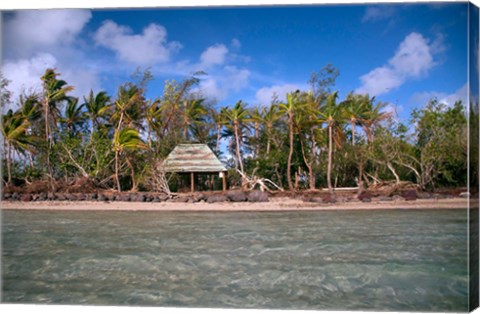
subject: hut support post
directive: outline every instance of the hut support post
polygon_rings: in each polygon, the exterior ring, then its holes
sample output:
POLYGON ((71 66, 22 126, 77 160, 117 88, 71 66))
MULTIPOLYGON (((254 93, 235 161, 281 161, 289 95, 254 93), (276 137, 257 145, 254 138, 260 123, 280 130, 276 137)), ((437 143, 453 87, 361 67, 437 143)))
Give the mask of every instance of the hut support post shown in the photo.
POLYGON ((223 192, 226 192, 226 172, 223 172, 222 181, 222 188, 223 192))
POLYGON ((194 190, 194 173, 192 172, 190 173, 191 181, 191 191, 193 194, 194 190))

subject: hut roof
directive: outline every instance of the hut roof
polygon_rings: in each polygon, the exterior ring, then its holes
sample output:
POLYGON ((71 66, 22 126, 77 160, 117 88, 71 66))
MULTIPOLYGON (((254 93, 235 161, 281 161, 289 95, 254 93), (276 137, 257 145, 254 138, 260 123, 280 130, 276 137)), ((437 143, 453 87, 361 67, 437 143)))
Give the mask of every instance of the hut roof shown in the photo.
POLYGON ((164 168, 166 172, 217 172, 226 171, 225 167, 206 144, 179 144, 174 149, 167 157, 164 161, 164 168))

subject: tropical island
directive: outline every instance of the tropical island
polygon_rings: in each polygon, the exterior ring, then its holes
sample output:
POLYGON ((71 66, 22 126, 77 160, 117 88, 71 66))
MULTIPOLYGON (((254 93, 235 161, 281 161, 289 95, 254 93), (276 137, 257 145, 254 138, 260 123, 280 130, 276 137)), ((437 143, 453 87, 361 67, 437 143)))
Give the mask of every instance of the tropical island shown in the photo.
MULTIPOLYGON (((315 208, 342 204, 335 207, 364 208, 358 203, 381 204, 380 208, 405 207, 405 201, 433 199, 425 208, 438 206, 439 200, 466 197, 468 144, 466 107, 460 100, 450 107, 434 98, 422 109, 412 111, 410 125, 401 124, 387 105, 366 94, 349 93, 344 100, 333 89, 339 70, 330 64, 310 76, 308 90, 298 90, 286 95, 286 102, 273 97, 270 104, 251 106, 240 100, 234 104, 219 106, 205 98, 195 87, 201 81, 203 73, 197 73, 181 81, 167 81, 162 95, 154 99, 146 99, 146 90, 153 77, 149 70, 134 72, 131 80, 120 85, 116 95, 92 91, 82 99, 69 95, 74 88, 63 80, 56 69, 47 69, 41 78, 42 93, 23 93, 18 99, 10 99, 8 80, 2 79, 2 103, 15 103, 17 108, 2 115, 3 152, 3 206, 18 208, 18 201, 31 204, 20 206, 27 208, 35 207, 32 202, 61 203, 65 201, 97 201, 96 209, 108 208, 104 202, 161 202, 174 203, 169 208, 182 207, 181 203, 229 203, 275 200, 280 203, 295 201, 289 208, 315 208), (185 175, 178 171, 169 171, 163 163, 176 146, 201 142, 213 157, 221 161, 225 171, 185 175)), ((465 199, 456 200, 459 205, 448 206, 465 208, 465 199)), ((478 162, 472 161, 474 169, 478 162)))

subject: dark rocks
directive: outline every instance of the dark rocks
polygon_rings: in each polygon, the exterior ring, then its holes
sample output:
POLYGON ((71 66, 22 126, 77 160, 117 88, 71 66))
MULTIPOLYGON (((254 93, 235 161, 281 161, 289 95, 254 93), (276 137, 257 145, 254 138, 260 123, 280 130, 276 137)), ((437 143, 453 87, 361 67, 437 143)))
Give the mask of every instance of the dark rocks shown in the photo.
POLYGON ((180 197, 175 198, 171 200, 171 202, 178 203, 185 203, 189 202, 189 197, 184 196, 180 196, 180 197))
POLYGON ((26 194, 22 194, 21 198, 20 196, 20 201, 24 202, 28 202, 32 201, 33 197, 32 199, 32 194, 28 193, 26 194))
POLYGON ((417 194, 417 198, 420 199, 430 199, 432 198, 432 194, 427 192, 418 192, 417 194))
POLYGON ((415 201, 417 198, 417 194, 416 190, 410 189, 412 190, 407 190, 402 192, 402 197, 407 201, 415 201))
POLYGON ((249 192, 249 193, 247 197, 248 202, 268 202, 268 195, 266 192, 258 191, 260 190, 256 190, 249 192))
POLYGON ((97 200, 100 201, 107 201, 110 199, 104 194, 98 194, 97 196, 97 200))
POLYGON ((52 192, 48 192, 47 195, 47 199, 50 200, 54 200, 56 199, 56 195, 52 192))
POLYGON ((197 202, 204 201, 206 198, 204 194, 200 193, 195 193, 197 194, 194 194, 192 198, 193 202, 197 202))
POLYGON ((12 200, 19 200, 20 198, 20 197, 19 193, 15 192, 14 192, 11 197, 12 200))
POLYGON ((371 193, 367 191, 364 191, 360 193, 357 198, 361 201, 364 201, 364 199, 369 199, 371 202, 371 200, 373 196, 371 193))
POLYGON ((228 200, 232 202, 245 202, 247 199, 245 192, 241 191, 228 191, 226 197, 227 195, 228 200))
POLYGON ((226 195, 209 195, 207 199, 207 203, 213 203, 222 202, 226 202, 228 200, 226 195))
POLYGON ((128 202, 131 200, 131 196, 128 194, 120 194, 116 196, 116 199, 117 201, 128 202))
POLYGON ((87 193, 86 195, 86 199, 87 201, 91 201, 96 200, 97 196, 97 194, 95 193, 87 193))
POLYGON ((136 193, 137 194, 134 194, 130 195, 130 201, 133 202, 144 202, 146 198, 145 199, 145 195, 136 193))
POLYGON ((361 201, 365 203, 369 203, 373 200, 370 198, 365 197, 364 199, 363 197, 361 201))
POLYGON ((335 197, 330 195, 326 195, 322 197, 323 204, 324 203, 335 203, 336 201, 335 197))

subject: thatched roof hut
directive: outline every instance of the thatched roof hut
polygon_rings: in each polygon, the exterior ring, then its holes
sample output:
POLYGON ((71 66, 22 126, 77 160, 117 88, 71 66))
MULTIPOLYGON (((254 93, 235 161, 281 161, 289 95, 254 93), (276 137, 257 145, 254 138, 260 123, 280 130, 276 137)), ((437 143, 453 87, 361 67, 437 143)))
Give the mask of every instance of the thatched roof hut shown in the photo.
POLYGON ((206 144, 178 144, 163 162, 164 170, 165 172, 184 173, 190 173, 191 179, 191 191, 194 192, 194 173, 218 173, 222 177, 223 189, 225 192, 226 188, 225 174, 227 170, 225 167, 206 144))

